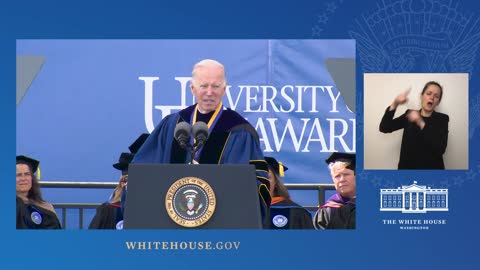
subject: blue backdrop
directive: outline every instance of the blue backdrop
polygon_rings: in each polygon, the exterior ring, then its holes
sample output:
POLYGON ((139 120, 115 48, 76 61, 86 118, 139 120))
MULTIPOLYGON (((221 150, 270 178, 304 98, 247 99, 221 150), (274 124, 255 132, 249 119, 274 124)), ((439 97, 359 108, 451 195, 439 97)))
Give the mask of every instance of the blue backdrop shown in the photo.
MULTIPOLYGON (((380 269, 476 269, 479 238, 477 231, 478 217, 474 212, 480 175, 478 133, 480 107, 478 54, 480 26, 478 18, 480 11, 477 1, 429 0, 348 1, 344 0, 318 1, 280 1, 275 2, 199 3, 164 5, 140 0, 133 5, 97 1, 90 7, 48 1, 16 4, 8 2, 0 11, 3 87, 1 103, 4 147, 1 156, 5 169, 0 172, 5 180, 13 175, 13 157, 16 151, 15 117, 17 111, 14 104, 16 39, 149 39, 153 38, 188 39, 286 39, 355 39, 357 56, 356 91, 356 149, 358 158, 357 190, 358 196, 357 229, 353 231, 287 231, 121 231, 98 232, 84 231, 15 231, 14 226, 13 182, 1 191, 5 219, 1 226, 7 251, 0 262, 1 268, 44 269, 49 267, 65 269, 84 269, 88 267, 125 269, 136 268, 220 269, 273 268, 277 269, 334 267, 380 269), (469 169, 458 171, 363 171, 363 72, 470 72, 469 117, 465 122, 469 127, 469 169), (410 184, 414 180, 424 185, 449 189, 449 211, 420 214, 380 212, 380 189, 410 184), (125 241, 241 241, 240 250, 198 250, 184 251, 126 250, 125 241), (446 225, 431 225, 428 230, 401 230, 399 226, 385 225, 383 221, 401 219, 446 220, 446 225)), ((117 146, 101 140, 111 151, 102 151, 104 164, 93 164, 102 170, 107 168, 136 135, 120 134, 110 140, 120 142, 117 146)), ((82 104, 78 103, 79 96, 70 95, 69 109, 82 105, 87 111, 101 101, 106 103, 111 97, 96 93, 82 104)), ((74 163, 69 165, 81 179, 91 177, 83 164, 74 163)), ((138 109, 137 133, 145 129, 143 109, 138 109)), ((109 120, 117 119, 121 103, 107 116, 97 116, 109 120)), ((180 73, 176 72, 167 80, 174 84, 172 76, 188 76, 192 62, 180 73)), ((71 131, 61 131, 67 138, 60 140, 59 145, 73 138, 71 131)), ((96 64, 87 72, 96 73, 97 63, 86 58, 78 60, 96 64)), ((57 112, 52 117, 62 120, 73 120, 57 112)), ((29 130, 35 140, 42 128, 29 130)), ((115 178, 115 171, 104 171, 106 178, 115 178)), ((129 95, 136 90, 120 91, 118 95, 129 95)), ((328 81, 314 81, 316 85, 328 84, 328 81)), ((104 54, 108 56, 112 47, 106 47, 104 54)), ((138 90, 142 89, 142 81, 137 80, 138 90)), ((92 140, 99 131, 91 130, 92 140)), ((159 76, 155 74, 140 74, 136 76, 159 76)), ((120 129, 131 129, 127 126, 118 124, 120 129)), ((72 86, 77 91, 90 91, 72 86)))
POLYGON ((86 180, 116 180, 117 174, 110 165, 116 162, 120 153, 142 133, 151 131, 163 117, 193 104, 194 100, 189 87, 192 65, 204 58, 217 59, 227 67, 228 89, 223 101, 224 105, 238 111, 256 127, 265 154, 275 156, 291 168, 287 175, 292 182, 330 182, 329 176, 317 168, 320 160, 325 159, 332 151, 355 152, 355 116, 349 111, 325 65, 326 59, 339 58, 355 59, 354 40, 73 40, 18 40, 17 45, 17 56, 43 56, 45 62, 17 109, 17 153, 25 153, 41 159, 41 170, 43 179, 86 180), (35 130, 38 135, 32 138, 30 130, 35 130))
MULTIPOLYGON (((288 183, 331 183, 329 172, 323 161, 332 151, 355 152, 355 116, 347 107, 326 66, 326 62, 338 59, 355 59, 354 40, 18 40, 17 45, 17 57, 41 56, 44 62, 27 92, 17 107, 17 154, 24 154, 40 159, 41 180, 82 181, 117 181, 120 174, 110 165, 117 162, 120 152, 128 151, 127 147, 142 133, 150 133, 163 117, 195 103, 189 87, 192 65, 202 59, 209 58, 216 59, 224 64, 227 72, 228 88, 223 101, 225 106, 234 109, 248 119, 257 130, 265 155, 274 156, 290 168, 283 180, 288 183), (35 130, 37 135, 32 138, 30 130, 35 130)), ((101 191, 69 192, 62 190, 49 190, 47 200, 57 202, 103 202, 108 196, 101 191)), ((296 193, 295 200, 306 205, 317 205, 318 199, 314 192, 296 193)), ((348 80, 354 81, 354 73, 348 80)))

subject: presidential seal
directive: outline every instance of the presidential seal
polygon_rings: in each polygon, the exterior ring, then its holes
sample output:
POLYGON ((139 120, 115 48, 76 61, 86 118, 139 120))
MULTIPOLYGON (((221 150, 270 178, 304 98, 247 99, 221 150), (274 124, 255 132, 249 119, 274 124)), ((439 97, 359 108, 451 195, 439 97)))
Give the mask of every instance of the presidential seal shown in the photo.
POLYGON ((185 177, 174 182, 168 190, 165 200, 165 206, 168 214, 174 222, 184 227, 197 227, 202 225, 208 221, 212 216, 215 210, 216 204, 216 200, 214 192, 210 185, 205 181, 196 177, 185 177))

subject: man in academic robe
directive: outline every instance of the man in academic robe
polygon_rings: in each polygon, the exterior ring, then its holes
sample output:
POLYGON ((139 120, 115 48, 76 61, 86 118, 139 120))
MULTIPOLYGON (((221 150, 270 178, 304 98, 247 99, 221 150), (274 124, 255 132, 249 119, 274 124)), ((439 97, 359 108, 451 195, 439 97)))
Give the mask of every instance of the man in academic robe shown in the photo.
POLYGON ((355 153, 346 153, 334 152, 326 161, 329 167, 331 174, 337 193, 330 197, 325 204, 320 207, 316 213, 313 220, 314 227, 317 229, 355 229, 356 203, 355 204, 356 195, 355 162, 355 153))
MULTIPOLYGON (((191 90, 196 99, 197 103, 176 113, 166 116, 154 130, 135 156, 133 163, 177 163, 184 164, 188 163, 209 164, 255 164, 260 206, 264 227, 268 227, 269 220, 268 211, 270 200, 267 164, 264 159, 259 140, 258 135, 252 125, 236 112, 228 108, 223 107, 222 101, 227 85, 224 66, 216 60, 206 59, 195 64, 192 73, 191 90), (193 126, 199 121, 203 122, 208 126, 209 135, 203 146, 196 151, 192 161, 187 150, 174 139, 174 132, 178 123, 185 122, 193 126)), ((193 138, 189 144, 194 145, 193 138)))

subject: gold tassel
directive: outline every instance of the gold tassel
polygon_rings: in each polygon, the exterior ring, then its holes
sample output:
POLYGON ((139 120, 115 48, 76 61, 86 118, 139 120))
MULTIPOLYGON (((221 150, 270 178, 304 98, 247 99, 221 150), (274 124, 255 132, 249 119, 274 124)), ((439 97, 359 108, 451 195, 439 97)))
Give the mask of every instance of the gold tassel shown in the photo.
POLYGON ((284 175, 284 167, 282 163, 283 162, 278 162, 279 166, 279 174, 282 178, 284 175))

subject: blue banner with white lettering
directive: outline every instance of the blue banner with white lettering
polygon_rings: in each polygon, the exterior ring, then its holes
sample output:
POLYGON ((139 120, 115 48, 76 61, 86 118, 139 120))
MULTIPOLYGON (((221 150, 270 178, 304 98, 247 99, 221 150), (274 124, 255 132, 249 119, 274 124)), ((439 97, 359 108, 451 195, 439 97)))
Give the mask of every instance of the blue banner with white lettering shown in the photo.
MULTIPOLYGON (((17 58, 40 57, 43 62, 23 97, 17 105, 17 153, 30 155, 41 160, 41 179, 69 181, 110 181, 118 179, 118 172, 110 165, 116 163, 119 155, 142 133, 150 133, 165 116, 196 103, 189 87, 194 63, 206 58, 216 59, 225 65, 228 86, 222 104, 240 113, 254 126, 259 135, 264 155, 274 156, 289 168, 284 180, 288 183, 332 183, 324 160, 332 151, 355 152, 355 116, 345 100, 354 98, 355 94, 352 89, 340 89, 334 78, 339 73, 335 68, 344 61, 353 61, 355 57, 355 42, 351 40, 18 40, 17 45, 17 58), (33 129, 38 136, 30 136, 33 129)), ((354 84, 354 75, 352 71, 349 77, 343 76, 342 85, 354 84)))

